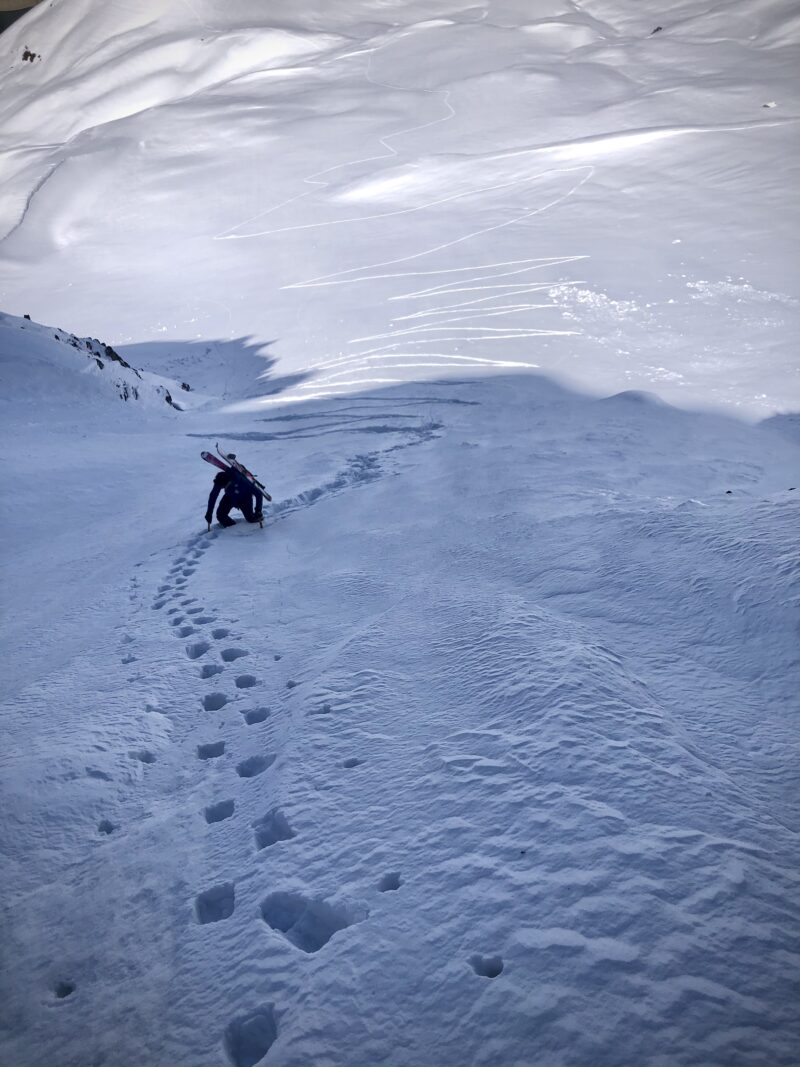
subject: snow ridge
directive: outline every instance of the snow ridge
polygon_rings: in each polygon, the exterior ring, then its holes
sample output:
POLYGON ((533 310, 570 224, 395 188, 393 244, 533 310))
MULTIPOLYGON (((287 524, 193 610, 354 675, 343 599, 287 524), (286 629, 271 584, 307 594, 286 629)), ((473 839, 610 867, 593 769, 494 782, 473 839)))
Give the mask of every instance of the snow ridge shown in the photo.
POLYGON ((0 366, 4 388, 3 400, 7 410, 18 404, 51 407, 55 381, 60 385, 59 399, 62 403, 68 396, 82 407, 90 404, 97 385, 96 395, 112 393, 124 401, 141 402, 151 407, 165 403, 176 411, 182 411, 186 403, 178 398, 187 395, 192 387, 186 382, 179 383, 135 368, 111 346, 93 338, 79 338, 66 331, 32 322, 27 314, 23 319, 0 313, 0 366), (24 338, 16 331, 25 331, 24 338))

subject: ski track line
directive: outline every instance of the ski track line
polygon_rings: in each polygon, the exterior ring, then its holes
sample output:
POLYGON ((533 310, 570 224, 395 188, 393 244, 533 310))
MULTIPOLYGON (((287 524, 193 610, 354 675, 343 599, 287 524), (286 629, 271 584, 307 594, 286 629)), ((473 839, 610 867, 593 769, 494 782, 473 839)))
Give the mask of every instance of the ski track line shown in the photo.
MULTIPOLYGON (((326 188, 330 184, 323 180, 324 176, 362 164, 399 157, 399 151, 391 146, 390 141, 400 137, 439 125, 455 117, 456 111, 449 102, 450 91, 418 89, 376 81, 370 74, 373 58, 382 46, 376 46, 367 50, 368 56, 364 77, 370 83, 377 87, 388 88, 398 91, 441 95, 447 111, 445 115, 425 123, 415 125, 378 138, 378 142, 385 148, 385 152, 351 160, 314 172, 302 180, 304 184, 326 188)), ((292 226, 277 230, 270 229, 250 234, 237 234, 235 231, 310 196, 314 190, 310 189, 289 198, 215 235, 212 240, 241 240, 265 236, 274 232, 283 232, 314 227, 304 225, 292 226)), ((405 212, 390 212, 353 220, 339 220, 342 222, 367 220, 405 212)), ((361 52, 349 52, 342 59, 351 58, 361 52)), ((336 225, 336 221, 319 225, 336 225)))
MULTIPOLYGON (((364 80, 379 88, 441 97, 444 113, 438 118, 377 137, 383 151, 316 171, 302 180, 309 188, 215 235, 214 240, 243 240, 290 232, 361 224, 404 215, 414 215, 451 203, 501 190, 575 174, 575 178, 568 190, 503 222, 483 227, 415 253, 285 285, 283 289, 303 289, 433 274, 448 275, 454 270, 383 273, 379 272, 465 244, 558 207, 578 192, 596 173, 587 157, 607 154, 679 136, 705 135, 776 126, 799 121, 795 118, 710 125, 676 125, 615 132, 496 153, 495 160, 547 157, 556 164, 522 177, 446 195, 415 206, 339 219, 268 228, 246 233, 237 232, 310 196, 316 188, 329 189, 331 175, 361 165, 399 158, 400 153, 393 143, 407 135, 447 123, 457 115, 449 89, 429 89, 399 85, 376 78, 372 70, 377 55, 396 41, 394 36, 382 44, 344 54, 340 60, 367 53, 364 80)), ((423 291, 398 293, 385 299, 389 301, 420 299, 457 292, 480 291, 488 295, 454 304, 432 304, 424 310, 391 318, 388 331, 368 337, 351 337, 346 343, 356 350, 332 360, 311 364, 309 370, 325 373, 297 386, 298 397, 321 398, 369 384, 392 384, 404 381, 404 377, 376 377, 377 373, 443 368, 461 364, 477 368, 535 369, 538 365, 530 361, 461 354, 460 347, 547 337, 578 336, 581 330, 522 325, 505 329, 486 325, 486 319, 564 309, 554 290, 546 285, 499 285, 497 269, 515 264, 501 263, 454 269, 475 272, 496 270, 477 279, 487 284, 457 288, 451 283, 423 291), (502 303, 510 297, 525 298, 540 289, 549 290, 547 303, 528 302, 502 303), (386 340, 382 346, 364 348, 365 341, 386 340), (410 327, 399 325, 415 318, 420 322, 410 327)), ((572 256, 561 259, 524 261, 519 274, 553 265, 575 262, 587 256, 572 256)))
MULTIPOLYGON (((505 273, 482 273, 518 263, 480 264, 473 267, 387 274, 378 272, 427 257, 509 227, 554 208, 573 196, 595 173, 592 165, 547 168, 533 174, 442 197, 413 207, 343 219, 270 228, 250 233, 235 232, 312 195, 313 188, 297 194, 215 235, 212 240, 243 240, 308 229, 364 223, 404 215, 413 215, 449 203, 506 188, 530 184, 564 175, 576 176, 567 191, 529 209, 506 221, 480 228, 415 253, 281 286, 286 290, 350 284, 403 277, 438 276, 467 271, 481 273, 479 280, 491 283, 469 287, 488 295, 457 305, 434 305, 425 311, 390 320, 391 327, 411 316, 423 320, 412 328, 393 328, 378 336, 395 343, 359 351, 336 360, 344 370, 327 374, 297 386, 307 397, 322 398, 356 385, 397 383, 404 378, 376 378, 375 371, 446 368, 456 365, 511 369, 533 369, 538 365, 527 360, 509 360, 459 354, 458 346, 548 336, 574 336, 580 331, 521 326, 506 330, 484 326, 483 320, 501 315, 517 315, 560 307, 554 303, 523 302, 512 306, 496 303, 511 296, 523 297, 544 287, 495 284, 505 273), (425 351, 428 345, 440 346, 444 342, 457 342, 455 351, 425 351), (447 327, 442 327, 430 320, 447 315, 447 327), (477 326, 457 325, 464 321, 478 322, 477 326), (437 336, 444 330, 449 336, 437 336)), ((377 138, 385 151, 316 171, 302 180, 306 186, 329 188, 328 175, 363 164, 400 157, 392 142, 402 137, 443 124, 456 116, 450 90, 415 88, 378 80, 372 73, 374 57, 392 41, 370 48, 363 78, 375 87, 441 97, 446 113, 437 118, 377 138)), ((582 255, 559 258, 523 260, 518 274, 587 258, 582 255)), ((409 292, 393 295, 388 300, 418 299, 438 291, 445 294, 463 291, 450 284, 426 292, 409 292)), ((311 371, 325 370, 330 363, 310 364, 311 371)), ((354 346, 372 338, 353 337, 347 343, 354 346)))

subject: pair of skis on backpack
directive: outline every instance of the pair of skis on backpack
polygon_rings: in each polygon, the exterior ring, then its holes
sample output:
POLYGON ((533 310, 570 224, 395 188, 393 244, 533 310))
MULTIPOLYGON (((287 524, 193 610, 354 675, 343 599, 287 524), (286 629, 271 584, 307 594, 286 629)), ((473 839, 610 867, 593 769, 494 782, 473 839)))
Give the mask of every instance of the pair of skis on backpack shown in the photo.
MULTIPOLYGON (((260 490, 267 501, 271 503, 272 499, 263 483, 236 458, 236 454, 222 452, 217 442, 216 447, 219 458, 206 450, 201 452, 201 458, 223 471, 234 469, 260 490)), ((259 524, 263 529, 263 520, 259 524)), ((209 531, 211 527, 209 522, 209 531)))

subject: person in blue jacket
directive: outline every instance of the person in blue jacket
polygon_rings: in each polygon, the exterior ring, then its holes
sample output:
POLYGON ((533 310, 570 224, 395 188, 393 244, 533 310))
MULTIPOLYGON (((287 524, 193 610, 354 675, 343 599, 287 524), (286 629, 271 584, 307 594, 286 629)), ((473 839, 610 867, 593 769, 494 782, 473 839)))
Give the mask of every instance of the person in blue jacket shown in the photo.
POLYGON ((217 519, 222 527, 229 527, 235 525, 236 521, 230 517, 230 511, 235 508, 240 510, 248 523, 263 522, 263 493, 237 470, 231 468, 217 474, 209 497, 205 520, 210 526, 217 498, 223 493, 216 515, 217 519))

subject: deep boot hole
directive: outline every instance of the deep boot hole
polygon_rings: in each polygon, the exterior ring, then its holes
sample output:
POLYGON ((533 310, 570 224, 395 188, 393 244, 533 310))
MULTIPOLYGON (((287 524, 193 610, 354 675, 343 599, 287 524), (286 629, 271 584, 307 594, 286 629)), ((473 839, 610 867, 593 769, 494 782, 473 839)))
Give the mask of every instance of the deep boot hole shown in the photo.
POLYGON ((296 836, 285 815, 279 809, 274 809, 261 818, 257 820, 252 824, 255 833, 256 849, 261 850, 281 841, 290 840, 296 836))
POLYGON ((238 775, 243 778, 251 778, 260 774, 268 768, 276 759, 275 754, 267 757, 263 756, 252 756, 242 761, 237 765, 236 770, 238 775))
POLYGON ((249 725, 257 724, 266 720, 269 716, 269 712, 267 708, 256 708, 244 711, 244 716, 245 722, 249 725))
POLYGON ((219 757, 224 754, 225 748, 225 743, 223 740, 197 745, 197 756, 202 760, 206 760, 219 757))
POLYGON ((484 957, 476 954, 471 957, 469 961, 474 970, 477 975, 488 978, 495 978, 501 974, 503 970, 503 962, 500 956, 484 957))
POLYGON ((234 800, 230 799, 206 807, 204 812, 207 823, 211 824, 222 821, 233 815, 235 808, 235 804, 234 800))
POLYGON ((390 872, 381 877, 377 887, 379 891, 384 892, 398 890, 402 882, 399 872, 390 872))
POLYGON ((199 924, 208 924, 226 919, 233 914, 235 903, 235 892, 233 883, 228 882, 207 890, 197 896, 195 902, 196 913, 199 924))
POLYGON ((225 1051, 233 1067, 255 1067, 265 1056, 277 1038, 278 1032, 273 1006, 268 1003, 247 1015, 236 1018, 226 1028, 223 1040, 225 1051))

